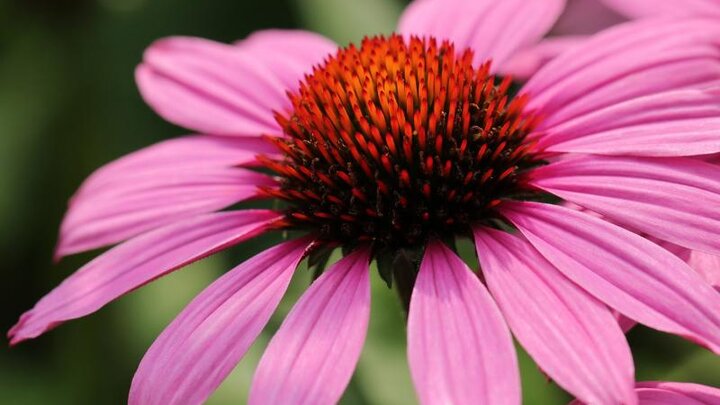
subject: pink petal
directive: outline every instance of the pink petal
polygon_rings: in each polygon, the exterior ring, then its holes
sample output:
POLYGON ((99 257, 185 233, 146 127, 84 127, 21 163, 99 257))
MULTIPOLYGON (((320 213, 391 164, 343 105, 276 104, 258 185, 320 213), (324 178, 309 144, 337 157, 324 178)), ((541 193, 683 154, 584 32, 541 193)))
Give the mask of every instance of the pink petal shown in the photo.
POLYGON ((687 263, 696 271, 711 285, 717 290, 720 291, 720 256, 697 251, 692 251, 689 256, 687 263))
MULTIPOLYGON (((681 107, 678 114, 671 114, 672 120, 664 123, 662 111, 668 112, 667 99, 661 97, 680 97, 673 90, 707 87, 720 80, 720 50, 715 41, 720 34, 720 26, 714 21, 701 19, 671 20, 657 19, 626 24, 610 29, 592 37, 581 46, 574 48, 550 62, 527 83, 523 90, 532 96, 528 108, 541 111, 545 118, 537 130, 543 146, 553 151, 572 152, 576 149, 557 143, 593 134, 594 127, 603 123, 600 114, 611 115, 613 124, 618 118, 628 133, 621 142, 615 142, 611 136, 606 143, 598 141, 593 144, 593 153, 614 154, 631 152, 641 154, 670 153, 671 147, 663 143, 671 141, 678 142, 678 138, 699 143, 682 149, 678 153, 697 154, 701 146, 717 148, 718 144, 708 140, 704 130, 715 124, 710 120, 703 127, 702 122, 684 122, 681 114, 694 105, 707 108, 717 105, 717 98, 707 94, 705 103, 689 96, 689 100, 679 100, 681 107), (653 147, 647 139, 650 135, 640 130, 661 129, 668 126, 661 135, 655 138, 659 145, 653 147), (570 129, 560 126, 578 118, 582 124, 570 129), (635 143, 652 149, 648 152, 631 147, 635 143), (657 99, 652 97, 633 102, 637 98, 656 95, 662 93, 668 93, 657 99), (593 114, 594 120, 583 122, 584 117, 593 114), (644 115, 644 109, 649 107, 653 110, 644 115), (630 115, 625 120, 620 112, 630 115)), ((713 152, 704 148, 702 153, 713 152)))
POLYGON ((716 0, 685 0, 681 1, 675 0, 601 0, 607 5, 630 17, 643 17, 663 15, 671 16, 675 18, 693 16, 711 16, 720 17, 720 2, 716 0))
POLYGON ((548 204, 525 202, 505 203, 502 213, 515 224, 541 254, 570 279, 599 299, 628 317, 653 328, 682 336, 705 346, 716 352, 720 352, 720 295, 675 255, 637 235, 605 221, 564 207, 548 204))
POLYGON ((222 276, 197 296, 161 334, 146 353, 133 379, 129 397, 129 404, 160 404, 164 405, 177 404, 190 405, 203 403, 214 391, 240 360, 266 324, 285 292, 295 269, 304 256, 311 243, 306 238, 280 244, 257 255, 222 276))
POLYGON ((432 36, 440 40, 448 39, 453 42, 460 51, 470 47, 475 53, 475 62, 479 64, 491 59, 495 68, 503 71, 504 63, 512 57, 516 51, 529 46, 540 40, 551 27, 563 10, 565 0, 540 0, 529 2, 522 0, 506 0, 502 1, 482 0, 417 0, 410 4, 400 18, 398 32, 407 35, 432 36))
POLYGON ((599 0, 569 0, 564 11, 551 31, 551 35, 563 36, 566 35, 584 35, 593 34, 617 24, 627 21, 627 19, 599 0))
POLYGON ((556 126, 544 129, 545 133, 540 139, 539 147, 550 151, 613 154, 626 154, 652 156, 682 156, 707 154, 720 150, 720 142, 716 135, 720 129, 720 87, 704 89, 688 89, 668 91, 632 99, 602 108, 566 121, 556 126))
POLYGON ((503 73, 510 74, 516 79, 524 81, 533 76, 540 68, 559 55, 583 43, 588 38, 583 36, 564 36, 544 39, 535 45, 517 52, 503 67, 503 73))
POLYGON ((66 279, 57 287, 38 302, 33 309, 23 314, 18 322, 8 333, 12 344, 35 337, 67 320, 78 318, 94 312, 116 298, 176 269, 261 233, 275 220, 280 217, 277 213, 266 210, 247 210, 209 214, 158 229, 133 239, 110 250, 90 262, 66 279))
POLYGON ((682 158, 648 158, 589 156, 582 156, 576 158, 564 159, 534 171, 531 183, 562 198, 599 213, 616 222, 638 231, 690 248, 720 255, 720 167, 694 159, 682 158))
POLYGON ((263 134, 280 134, 281 129, 274 119, 273 112, 289 109, 290 103, 285 91, 291 90, 314 63, 321 62, 317 58, 332 49, 327 41, 318 41, 316 37, 304 34, 285 34, 271 35, 266 33, 245 46, 228 45, 198 38, 184 37, 167 38, 156 42, 146 50, 142 64, 137 68, 136 79, 143 98, 162 117, 175 124, 198 131, 218 135, 236 135, 257 136, 263 134), (295 46, 305 51, 306 58, 300 58, 297 53, 289 54, 277 51, 273 57, 268 56, 281 35, 295 46))
POLYGON ((440 242, 432 241, 427 246, 410 302, 408 322, 408 357, 412 378, 422 404, 519 404, 521 396, 517 361, 510 334, 500 312, 485 288, 462 260, 440 242))
POLYGON ((656 241, 658 245, 671 252, 684 261, 695 271, 709 284, 718 291, 720 292, 720 256, 699 251, 685 248, 666 241, 656 241))
POLYGON ((679 395, 681 400, 687 402, 668 402, 674 404, 681 404, 692 403, 692 401, 696 401, 701 404, 706 405, 715 405, 720 404, 720 389, 703 385, 691 383, 673 382, 638 382, 636 385, 641 399, 649 396, 644 393, 654 390, 655 392, 662 391, 668 393, 673 393, 679 395))
POLYGON ((250 52, 268 68, 272 70, 283 83, 286 89, 294 91, 298 86, 299 81, 307 74, 311 73, 313 66, 322 62, 328 56, 336 51, 338 47, 334 42, 321 35, 308 31, 298 30, 268 29, 255 32, 246 38, 236 43, 241 50, 250 52))
MULTIPOLYGON (((692 383, 662 382, 638 382, 636 385, 636 390, 641 405, 716 405, 720 404, 720 390, 716 388, 692 383)), ((580 405, 584 403, 579 400, 575 400, 568 405, 580 405)))
POLYGON ((271 179, 264 175, 231 167, 255 163, 255 155, 259 153, 271 153, 275 150, 265 141, 257 139, 204 136, 189 136, 161 142, 123 157, 100 168, 85 181, 70 202, 68 211, 61 226, 60 236, 55 258, 116 243, 150 230, 194 215, 215 211, 256 195, 256 185, 273 185, 271 179))
POLYGON ((370 295, 369 270, 370 252, 368 248, 362 248, 339 261, 318 278, 296 304, 271 341, 260 362, 254 378, 248 404, 336 404, 350 380, 361 353, 367 330, 370 313, 370 295))
POLYGON ((475 228, 474 233, 478 257, 489 289, 509 324, 513 334, 548 376, 569 392, 588 403, 629 404, 637 402, 634 390, 634 368, 631 354, 623 333, 609 309, 565 277, 525 241, 508 233, 486 228, 475 228))
POLYGON ((638 324, 635 321, 623 315, 616 311, 613 311, 613 315, 614 315, 619 326, 623 333, 627 333, 638 324))

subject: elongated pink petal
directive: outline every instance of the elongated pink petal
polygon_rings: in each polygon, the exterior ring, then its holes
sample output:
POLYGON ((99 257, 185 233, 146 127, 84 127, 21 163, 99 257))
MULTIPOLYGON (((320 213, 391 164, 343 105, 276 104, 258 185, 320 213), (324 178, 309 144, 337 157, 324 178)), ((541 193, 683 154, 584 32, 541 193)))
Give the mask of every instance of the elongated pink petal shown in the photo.
POLYGON ((277 37, 267 40, 269 33, 247 45, 228 45, 198 38, 184 37, 171 37, 156 42, 146 50, 142 64, 136 69, 136 80, 143 98, 162 117, 175 124, 201 132, 217 135, 234 135, 257 136, 264 134, 281 134, 281 129, 274 119, 273 112, 289 109, 290 104, 285 92, 294 89, 304 73, 310 70, 313 64, 321 62, 320 56, 332 49, 327 41, 320 41, 309 35, 287 35, 287 41, 304 50, 305 59, 300 58, 297 53, 275 52, 275 56, 267 57, 274 50, 267 48, 277 42, 277 37), (304 63, 304 67, 297 66, 304 63))
MULTIPOLYGON (((715 405, 720 404, 720 389, 693 383, 665 382, 638 382, 636 385, 636 391, 641 405, 715 405)), ((579 400, 575 400, 568 405, 580 405, 584 403, 579 400)))
POLYGON ((23 314, 18 322, 8 333, 12 344, 36 337, 63 322, 90 314, 116 298, 176 269, 261 233, 271 222, 280 217, 276 212, 265 210, 247 210, 209 214, 161 228, 133 239, 110 250, 90 262, 66 279, 57 287, 38 302, 33 309, 23 314))
MULTIPOLYGON (((619 116, 612 111, 614 105, 630 102, 614 108, 633 113, 626 120, 620 116, 620 123, 631 132, 619 143, 610 139, 606 142, 593 142, 593 153, 614 154, 633 152, 639 154, 670 154, 671 147, 663 142, 678 143, 677 138, 682 137, 689 145, 681 149, 678 154, 711 154, 719 145, 710 141, 704 130, 713 125, 711 120, 703 127, 701 123, 686 122, 677 114, 672 114, 672 120, 663 124, 669 127, 654 140, 659 144, 654 146, 647 139, 650 135, 635 127, 641 124, 650 125, 662 121, 663 115, 657 111, 663 109, 663 99, 648 98, 634 104, 630 100, 687 88, 708 87, 720 79, 720 47, 715 40, 720 34, 720 25, 710 19, 692 19, 676 20, 654 19, 626 24, 612 28, 592 37, 582 45, 567 52, 550 62, 531 79, 522 90, 530 94, 531 98, 528 108, 540 111, 544 118, 538 129, 538 136, 543 146, 552 151, 573 152, 577 149, 558 143, 592 134, 593 125, 599 125, 601 118, 571 129, 563 129, 561 125, 599 111, 613 115, 613 123, 619 116), (644 118, 642 103, 649 105, 653 119, 638 119, 635 115, 639 114, 644 118), (639 147, 624 146, 637 141, 639 147), (643 150, 640 145, 649 147, 650 151, 643 150)), ((683 105, 698 101, 682 101, 683 105)), ((679 112, 687 112, 684 105, 679 112)))
MULTIPOLYGON (((668 382, 651 381, 647 382, 639 382, 636 384, 642 400, 644 396, 642 392, 645 390, 655 390, 674 393, 682 395, 684 401, 696 401, 701 404, 706 405, 715 405, 720 404, 720 389, 713 387, 693 383, 673 382, 668 382)), ((690 402, 671 402, 669 403, 679 404, 692 403, 690 402)))
POLYGON ((338 47, 334 42, 321 35, 309 31, 299 30, 269 29, 254 32, 246 38, 236 43, 240 50, 251 52, 257 58, 258 62, 264 63, 267 68, 271 69, 282 82, 287 90, 293 91, 297 89, 300 80, 307 74, 311 73, 313 66, 322 62, 324 58, 336 51, 338 47))
MULTIPOLYGON (((647 405, 708 405, 708 403, 697 401, 680 393, 676 392, 653 388, 641 388, 636 390, 640 404, 647 405)), ((713 403, 709 403, 710 405, 714 405, 713 403)))
POLYGON ((654 16, 671 16, 675 18, 693 16, 711 16, 720 17, 720 2, 716 0, 686 0, 682 1, 672 0, 601 0, 606 4, 621 13, 632 18, 654 16))
POLYGON ((258 186, 269 186, 275 184, 274 180, 266 175, 243 169, 222 168, 191 172, 177 172, 167 177, 156 177, 125 184, 121 187, 97 193, 85 193, 74 198, 62 223, 56 257, 62 256, 119 242, 147 231, 185 219, 224 208, 245 200, 258 197, 258 186))
POLYGON ((205 136, 188 136, 162 142, 125 156, 100 168, 85 181, 70 201, 69 208, 61 226, 60 236, 56 250, 56 258, 116 243, 150 230, 192 216, 217 210, 256 195, 256 185, 272 185, 272 180, 264 175, 232 167, 240 165, 254 164, 257 153, 272 153, 276 150, 268 143, 260 139, 205 136))
POLYGON ((653 328, 682 336, 705 346, 716 352, 720 352, 720 295, 684 262, 676 256, 655 244, 633 233, 603 220, 561 206, 527 202, 505 203, 502 213, 517 226, 538 251, 564 274, 591 294, 628 317, 653 328))
POLYGON ((522 0, 493 1, 489 0, 417 0, 410 4, 401 17, 397 31, 404 35, 432 36, 440 40, 451 40, 459 50, 472 49, 475 54, 474 62, 480 64, 492 58, 494 68, 503 71, 504 63, 512 57, 516 51, 529 46, 540 40, 551 27, 561 13, 565 4, 565 0, 540 0, 529 2, 522 0))
POLYGON ((129 154, 103 166, 86 179, 77 194, 104 189, 113 189, 123 184, 147 178, 153 176, 158 177, 171 174, 175 172, 187 172, 198 171, 215 168, 256 165, 256 155, 261 154, 268 154, 277 153, 277 149, 270 143, 265 140, 254 137, 229 137, 202 135, 191 135, 172 139, 160 142, 129 154))
POLYGON ((540 138, 538 147, 552 151, 565 151, 589 153, 620 154, 628 154, 646 156, 684 156, 708 154, 720 150, 720 143, 716 135, 720 128, 720 88, 715 84, 713 88, 672 90, 640 97, 602 108, 566 121, 556 126, 545 129, 545 134, 540 138))
POLYGON ((485 288, 462 260, 440 242, 432 241, 427 246, 410 302, 408 325, 408 357, 412 378, 422 404, 519 404, 521 397, 517 361, 510 334, 500 312, 485 288))
POLYGON ((720 255, 720 167, 694 159, 684 158, 650 158, 594 156, 582 156, 562 160, 534 171, 531 183, 564 199, 585 207, 633 229, 686 247, 720 255))
POLYGON ((193 300, 156 340, 145 355, 133 379, 128 401, 130 405, 171 404, 191 405, 203 403, 214 391, 240 360, 266 324, 285 292, 295 269, 304 256, 311 243, 308 239, 299 239, 278 245, 255 256, 218 279, 193 300))
POLYGON ((368 248, 361 248, 339 261, 318 278, 296 304, 271 341, 260 362, 254 378, 248 404, 305 404, 320 405, 337 403, 350 380, 360 355, 367 331, 370 313, 370 297, 369 268, 370 252, 368 248))
POLYGON ((539 254, 528 242, 507 233, 487 228, 475 228, 474 234, 478 257, 489 289, 498 304, 514 335, 547 375, 572 394, 588 403, 629 404, 637 402, 634 390, 634 371, 631 353, 623 333, 609 309, 565 277, 539 254))

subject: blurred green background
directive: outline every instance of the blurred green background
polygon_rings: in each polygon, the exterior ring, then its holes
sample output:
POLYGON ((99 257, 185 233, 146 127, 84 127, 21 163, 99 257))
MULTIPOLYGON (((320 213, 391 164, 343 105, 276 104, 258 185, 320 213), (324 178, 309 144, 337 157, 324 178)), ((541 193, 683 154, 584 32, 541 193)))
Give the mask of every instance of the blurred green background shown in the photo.
MULTIPOLYGON (((168 35, 195 35, 226 42, 241 38, 255 30, 272 27, 315 29, 343 44, 367 34, 392 31, 405 0, 279 0, 259 2, 240 0, 181 1, 177 0, 0 0, 0 247, 2 267, 0 329, 7 330, 34 302, 93 255, 75 255, 54 266, 50 257, 66 201, 85 176, 104 163, 157 141, 185 133, 164 122, 142 103, 133 83, 133 70, 144 48, 153 40, 168 35)), ((257 239, 168 276, 113 303, 92 316, 69 323, 36 340, 8 349, 6 344, 0 345, 0 404, 123 404, 136 366, 153 339, 191 298, 220 274, 276 239, 277 235, 257 239)), ((404 318, 395 297, 374 274, 373 311, 368 339, 356 374, 343 400, 343 404, 415 404, 405 357, 404 318)), ((720 359, 683 340, 639 327, 628 335, 635 354, 638 380, 661 379, 720 385, 720 359)), ((269 327, 233 373, 210 400, 211 404, 244 403, 254 368, 270 336, 310 279, 308 272, 301 270, 269 327)), ((568 396, 545 378, 525 355, 521 354, 524 401, 528 404, 566 403, 568 396)))

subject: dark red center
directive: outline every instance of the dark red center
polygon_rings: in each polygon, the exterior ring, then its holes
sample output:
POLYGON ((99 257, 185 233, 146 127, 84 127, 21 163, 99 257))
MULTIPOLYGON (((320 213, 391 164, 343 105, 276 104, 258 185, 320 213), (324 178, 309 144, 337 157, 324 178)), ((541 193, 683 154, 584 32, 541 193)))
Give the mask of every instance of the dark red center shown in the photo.
POLYGON ((366 38, 359 48, 353 45, 341 49, 306 77, 298 92, 290 96, 294 110, 289 114, 276 114, 286 137, 272 139, 285 155, 281 160, 261 157, 262 163, 281 179, 279 187, 263 189, 267 194, 286 201, 287 226, 313 230, 324 240, 347 244, 370 240, 387 247, 415 246, 422 243, 430 236, 444 237, 469 231, 470 224, 490 222, 498 218, 495 208, 505 199, 516 199, 532 192, 521 181, 522 172, 540 163, 527 136, 538 120, 536 116, 522 113, 528 97, 520 96, 511 99, 508 93, 510 78, 499 79, 490 74, 490 62, 474 69, 470 49, 459 54, 451 43, 413 38, 408 41, 394 34, 389 37, 366 38))

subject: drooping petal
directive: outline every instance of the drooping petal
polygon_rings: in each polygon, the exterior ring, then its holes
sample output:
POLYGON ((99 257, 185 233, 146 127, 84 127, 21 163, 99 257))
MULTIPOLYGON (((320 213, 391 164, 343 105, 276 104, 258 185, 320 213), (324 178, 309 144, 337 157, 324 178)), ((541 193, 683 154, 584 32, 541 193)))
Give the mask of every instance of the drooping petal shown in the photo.
POLYGON ((628 317, 653 328, 682 336, 709 348, 716 353, 720 352, 720 295, 683 261, 663 248, 625 229, 589 215, 556 205, 526 202, 505 203, 501 212, 521 231, 539 252, 571 280, 599 299, 628 317))
POLYGON ((500 312, 485 288, 462 260, 440 242, 431 241, 426 248, 411 298, 408 321, 408 357, 412 378, 422 404, 520 404, 520 391, 517 361, 509 332, 500 312))
POLYGON ((56 250, 56 258, 116 243, 150 230, 192 216, 217 210, 256 195, 256 185, 271 185, 273 180, 261 174, 232 167, 254 163, 258 153, 272 153, 276 150, 268 143, 260 139, 202 136, 188 136, 162 142, 125 156, 98 169, 84 182, 71 200, 60 230, 60 236, 56 250))
POLYGON ((656 158, 589 156, 564 159, 533 171, 532 184, 567 200, 599 213, 616 222, 655 237, 689 248, 720 255, 720 167, 694 159, 684 158, 656 158))
POLYGON ((369 268, 370 252, 368 248, 361 248, 337 262, 312 284, 296 304, 271 341, 257 368, 249 398, 248 404, 307 404, 320 405, 337 403, 350 380, 360 355, 367 331, 370 313, 370 297, 369 268))
POLYGON ((547 375, 573 395, 589 403, 617 403, 630 404, 637 402, 634 390, 634 371, 631 353, 622 331, 607 306, 598 301, 565 277, 525 241, 508 233, 486 228, 475 228, 474 233, 478 257, 489 289, 498 304, 514 335, 547 375))
POLYGON ((203 403, 214 391, 240 360, 266 324, 285 292, 295 269, 304 256, 311 243, 308 239, 298 239, 275 246, 255 256, 222 276, 197 296, 161 334, 146 353, 133 379, 129 396, 129 405, 173 404, 191 405, 203 403))
POLYGON ((697 109, 703 107, 717 106, 717 95, 693 96, 671 93, 676 90, 708 87, 720 80, 720 47, 715 40, 720 34, 720 25, 709 19, 692 19, 677 20, 655 19, 625 24, 612 28, 592 37, 582 45, 563 54, 546 65, 522 89, 532 96, 528 108, 539 111, 544 118, 536 131, 542 146, 556 152, 576 152, 578 148, 567 146, 567 142, 596 134, 596 126, 603 126, 601 114, 612 114, 613 129, 629 131, 622 142, 617 142, 610 128, 607 142, 593 141, 593 153, 612 154, 635 152, 639 154, 671 154, 672 147, 664 144, 682 138, 689 145, 680 149, 677 154, 708 154, 719 148, 720 144, 711 142, 705 132, 716 122, 710 120, 704 125, 692 120, 697 109), (681 104, 677 113, 664 120, 663 112, 669 112, 666 96, 681 104), (661 132, 655 139, 658 145, 652 145, 647 139, 652 128, 661 132), (573 119, 580 120, 579 125, 571 126, 573 119), (591 117, 590 122, 583 122, 585 116, 591 117), (667 93, 658 99, 651 96, 667 93))
POLYGON ((676 18, 694 16, 711 16, 720 17, 720 3, 716 0, 686 0, 682 1, 672 0, 601 0, 606 4, 621 13, 633 18, 655 16, 671 16, 676 18))
POLYGON ((318 41, 317 37, 305 34, 284 34, 288 42, 305 51, 303 59, 298 52, 291 53, 275 52, 275 56, 267 56, 275 49, 267 49, 263 44, 272 45, 277 43, 278 37, 265 33, 248 44, 228 45, 198 38, 184 37, 172 37, 157 41, 146 50, 142 64, 136 69, 136 80, 143 98, 162 117, 175 124, 201 132, 217 135, 234 135, 257 136, 264 134, 280 134, 281 130, 273 117, 273 112, 287 109, 290 105, 286 92, 294 89, 303 74, 311 70, 313 64, 320 62, 319 56, 332 49, 327 41, 318 41))
POLYGON ((274 220, 280 217, 276 212, 265 210, 246 210, 208 214, 161 228, 128 241, 108 251, 87 264, 69 277, 37 303, 34 308, 23 314, 18 322, 8 333, 12 344, 36 337, 63 322, 90 314, 116 298, 176 269, 261 233, 274 220))
POLYGON ((565 0, 541 0, 529 2, 522 0, 493 1, 489 0, 417 0, 410 4, 400 18, 398 32, 405 35, 432 36, 440 40, 451 40, 459 50, 472 49, 475 54, 474 62, 479 64, 491 59, 496 70, 503 71, 504 63, 512 57, 516 51, 529 46, 540 40, 551 27, 561 13, 565 4, 565 0))

